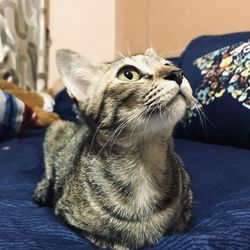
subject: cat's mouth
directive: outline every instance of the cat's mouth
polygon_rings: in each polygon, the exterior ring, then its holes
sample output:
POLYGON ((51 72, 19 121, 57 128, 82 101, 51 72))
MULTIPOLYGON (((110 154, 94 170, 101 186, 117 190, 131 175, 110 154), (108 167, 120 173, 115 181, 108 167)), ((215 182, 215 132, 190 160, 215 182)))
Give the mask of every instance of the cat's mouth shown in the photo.
POLYGON ((161 115, 166 111, 171 108, 171 106, 177 102, 180 98, 182 98, 186 101, 187 98, 186 97, 183 93, 179 92, 174 96, 173 96, 167 104, 158 104, 149 109, 145 112, 145 114, 148 118, 148 116, 161 115))

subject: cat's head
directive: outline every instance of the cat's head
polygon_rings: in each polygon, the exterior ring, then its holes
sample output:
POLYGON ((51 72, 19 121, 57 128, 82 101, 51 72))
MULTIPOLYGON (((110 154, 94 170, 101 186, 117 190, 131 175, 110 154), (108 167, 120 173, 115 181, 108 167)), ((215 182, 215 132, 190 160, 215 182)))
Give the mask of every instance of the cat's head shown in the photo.
POLYGON ((172 130, 175 125, 181 118, 185 112, 187 106, 192 100, 192 91, 187 80, 183 75, 181 70, 165 59, 158 56, 153 49, 149 49, 143 54, 123 58, 109 63, 97 64, 90 63, 88 60, 73 52, 68 50, 60 50, 57 54, 57 66, 66 87, 72 96, 78 100, 80 108, 84 111, 85 115, 97 126, 101 129, 122 129, 129 132, 133 131, 135 134, 150 133, 156 132, 165 128, 172 130))

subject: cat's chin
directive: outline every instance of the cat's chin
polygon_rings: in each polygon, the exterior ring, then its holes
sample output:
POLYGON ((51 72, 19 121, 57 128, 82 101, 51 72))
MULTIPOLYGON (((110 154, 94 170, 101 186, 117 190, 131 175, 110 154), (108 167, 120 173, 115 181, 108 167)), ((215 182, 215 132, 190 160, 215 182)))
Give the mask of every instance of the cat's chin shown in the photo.
POLYGON ((143 129, 144 133, 154 133, 167 129, 170 131, 172 131, 178 121, 182 118, 185 113, 187 105, 184 97, 178 94, 175 98, 164 107, 162 107, 159 109, 154 110, 151 114, 149 113, 148 117, 143 129))

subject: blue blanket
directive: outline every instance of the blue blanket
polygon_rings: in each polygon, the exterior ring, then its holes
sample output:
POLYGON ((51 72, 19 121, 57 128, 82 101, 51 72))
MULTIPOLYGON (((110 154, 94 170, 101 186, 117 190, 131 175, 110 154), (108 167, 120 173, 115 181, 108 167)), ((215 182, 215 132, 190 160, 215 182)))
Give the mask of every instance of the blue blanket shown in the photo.
MULTIPOLYGON (((176 147, 184 162, 188 171, 192 176, 194 195, 194 212, 192 222, 186 232, 178 235, 162 238, 156 246, 146 249, 250 249, 250 151, 231 147, 213 145, 176 139, 176 147)), ((53 214, 53 210, 48 207, 38 207, 32 200, 32 194, 37 182, 41 179, 43 172, 43 159, 42 144, 44 136, 44 130, 28 130, 25 137, 13 139, 0 143, 0 221, 0 249, 43 249, 96 249, 78 233, 69 227, 53 214)))

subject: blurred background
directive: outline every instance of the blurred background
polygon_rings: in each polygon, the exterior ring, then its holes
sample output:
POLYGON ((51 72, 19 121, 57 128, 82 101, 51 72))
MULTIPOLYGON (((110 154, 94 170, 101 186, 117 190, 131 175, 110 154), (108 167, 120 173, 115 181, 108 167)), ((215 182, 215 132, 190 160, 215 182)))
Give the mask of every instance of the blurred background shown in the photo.
POLYGON ((204 0, 135 0, 106 0, 102 1, 98 0, 53 0, 49 2, 49 25, 51 42, 49 62, 49 85, 52 85, 58 77, 58 75, 55 64, 55 51, 60 48, 69 48, 77 51, 92 60, 98 62, 107 61, 119 56, 119 52, 125 55, 132 53, 142 52, 149 47, 154 47, 161 55, 170 57, 179 55, 190 41, 194 38, 200 35, 222 34, 240 31, 246 31, 250 29, 250 1, 246 0, 231 1, 223 0, 212 0, 208 1, 204 0))

